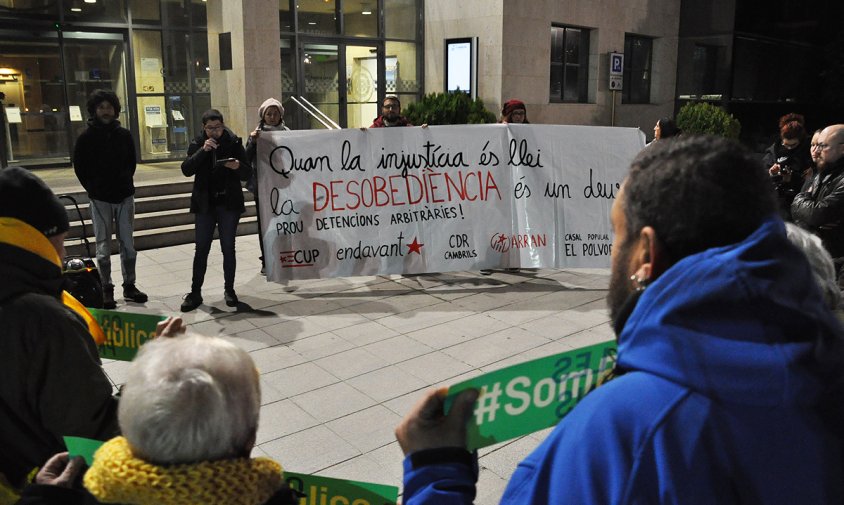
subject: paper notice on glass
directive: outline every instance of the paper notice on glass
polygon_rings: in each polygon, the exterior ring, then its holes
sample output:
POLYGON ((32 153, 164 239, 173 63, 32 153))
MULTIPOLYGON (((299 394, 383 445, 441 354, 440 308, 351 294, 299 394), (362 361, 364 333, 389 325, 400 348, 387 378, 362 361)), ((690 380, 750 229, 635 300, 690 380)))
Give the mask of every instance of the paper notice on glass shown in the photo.
POLYGON ((141 72, 149 74, 158 74, 160 70, 161 66, 161 61, 157 58, 141 58, 141 72))
POLYGON ((6 115, 8 119, 8 124, 17 124, 22 123, 22 119, 20 109, 19 107, 6 107, 6 115))
POLYGON ((69 107, 70 119, 72 121, 83 121, 83 119, 80 106, 71 106, 69 107))
POLYGON ((161 106, 144 106, 145 120, 146 126, 151 127, 155 127, 162 126, 161 106))
POLYGON ((182 121, 185 119, 184 118, 181 112, 177 110, 172 110, 172 116, 175 121, 182 121))

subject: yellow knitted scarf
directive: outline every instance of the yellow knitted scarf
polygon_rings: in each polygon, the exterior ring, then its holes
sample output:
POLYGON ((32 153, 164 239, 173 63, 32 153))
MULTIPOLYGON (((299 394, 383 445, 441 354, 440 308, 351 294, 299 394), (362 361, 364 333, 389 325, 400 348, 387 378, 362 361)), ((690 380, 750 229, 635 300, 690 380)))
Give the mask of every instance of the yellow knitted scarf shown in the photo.
POLYGON ((167 466, 159 466, 148 463, 134 456, 125 437, 117 437, 107 442, 96 451, 93 464, 84 477, 84 486, 102 503, 119 503, 131 505, 187 505, 192 504, 215 505, 256 505, 265 503, 283 485, 283 475, 281 465, 267 458, 246 458, 167 466))

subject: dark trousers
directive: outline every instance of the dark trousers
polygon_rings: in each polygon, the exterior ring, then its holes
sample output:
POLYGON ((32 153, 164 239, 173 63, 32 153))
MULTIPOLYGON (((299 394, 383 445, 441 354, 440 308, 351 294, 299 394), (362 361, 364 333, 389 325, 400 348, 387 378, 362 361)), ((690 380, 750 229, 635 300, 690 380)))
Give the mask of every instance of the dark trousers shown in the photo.
POLYGON ((235 247, 235 237, 240 216, 240 212, 227 209, 223 206, 215 206, 207 213, 196 213, 195 218, 195 254, 193 264, 193 270, 191 292, 200 293, 207 268, 207 260, 213 238, 215 227, 219 232, 220 244, 223 257, 224 287, 227 291, 233 289, 236 268, 235 247))

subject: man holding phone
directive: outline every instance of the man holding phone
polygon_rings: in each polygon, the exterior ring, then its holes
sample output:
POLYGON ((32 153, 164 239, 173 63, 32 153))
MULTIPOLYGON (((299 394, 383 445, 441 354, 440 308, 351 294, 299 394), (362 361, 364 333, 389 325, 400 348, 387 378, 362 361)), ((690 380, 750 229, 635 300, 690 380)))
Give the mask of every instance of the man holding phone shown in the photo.
POLYGON ((181 165, 182 171, 186 177, 195 176, 191 200, 190 212, 195 214, 196 221, 195 242, 196 246, 193 267, 191 291, 184 296, 181 311, 186 312, 196 309, 203 301, 201 291, 207 266, 207 261, 215 228, 219 230, 220 243, 223 256, 224 284, 224 298, 227 306, 236 307, 239 302, 234 287, 236 265, 235 250, 235 239, 240 216, 245 210, 241 181, 246 181, 252 172, 241 139, 225 126, 222 114, 217 109, 210 109, 202 114, 203 132, 191 141, 187 154, 187 158, 181 165))

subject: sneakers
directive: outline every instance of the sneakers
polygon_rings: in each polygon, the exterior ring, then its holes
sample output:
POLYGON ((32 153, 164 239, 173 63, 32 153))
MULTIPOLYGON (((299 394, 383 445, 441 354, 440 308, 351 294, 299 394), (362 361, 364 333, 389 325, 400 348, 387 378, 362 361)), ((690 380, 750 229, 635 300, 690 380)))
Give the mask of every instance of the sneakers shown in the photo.
POLYGON ((187 312, 192 311, 202 304, 203 300, 200 293, 190 292, 183 296, 183 301, 180 308, 182 312, 187 312))
POLYGON ((226 305, 230 307, 236 307, 238 303, 238 297, 233 289, 228 289, 224 291, 224 297, 226 305))
POLYGON ((123 295, 125 300, 134 302, 139 303, 143 303, 147 302, 148 298, 147 294, 142 292, 133 284, 123 285, 123 295))
POLYGON ((114 298, 114 289, 113 285, 107 285, 103 287, 103 309, 116 309, 116 302, 114 298))

